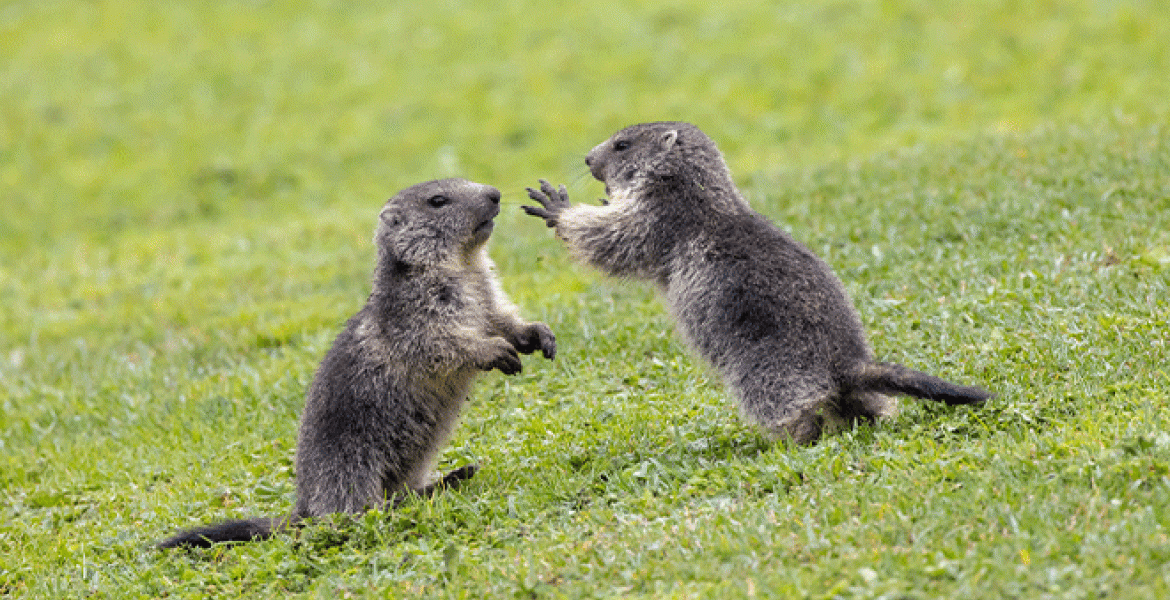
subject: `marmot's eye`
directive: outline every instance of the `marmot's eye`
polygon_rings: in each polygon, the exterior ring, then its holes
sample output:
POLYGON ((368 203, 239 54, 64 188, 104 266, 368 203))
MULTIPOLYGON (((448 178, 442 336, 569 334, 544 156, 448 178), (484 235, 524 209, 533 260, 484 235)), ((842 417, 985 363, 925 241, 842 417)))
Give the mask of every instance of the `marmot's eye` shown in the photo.
POLYGON ((628 149, 631 145, 630 141, 624 140, 620 140, 615 142, 613 146, 614 150, 620 152, 628 149))
POLYGON ((435 195, 428 199, 427 203, 431 206, 436 208, 441 207, 449 203, 451 201, 446 196, 440 195, 435 195))

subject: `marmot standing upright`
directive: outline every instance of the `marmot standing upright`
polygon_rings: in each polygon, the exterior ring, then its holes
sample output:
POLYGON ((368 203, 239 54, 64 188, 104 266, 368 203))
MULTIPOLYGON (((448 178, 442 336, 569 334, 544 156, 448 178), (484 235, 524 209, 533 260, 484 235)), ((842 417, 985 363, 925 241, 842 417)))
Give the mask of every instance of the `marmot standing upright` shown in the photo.
POLYGON ((594 176, 604 183, 609 200, 601 205, 570 205, 564 186, 557 189, 542 179, 540 190, 527 190, 542 207, 523 207, 529 214, 543 218, 577 258, 615 276, 645 279, 656 283, 688 343, 719 370, 748 416, 778 436, 809 444, 820 436, 825 418, 871 420, 891 413, 895 404, 884 394, 905 394, 952 404, 978 403, 992 396, 983 389, 962 386, 895 364, 875 362, 860 321, 843 287, 824 261, 750 207, 736 188, 715 143, 695 126, 680 121, 630 125, 593 149, 585 160, 594 176))
POLYGON ((477 372, 497 369, 509 375, 521 372, 519 354, 541 350, 547 359, 555 357, 555 336, 545 323, 523 321, 500 287, 485 248, 499 210, 500 193, 494 187, 458 179, 422 183, 401 191, 382 208, 375 237, 378 253, 372 293, 364 307, 347 322, 318 369, 310 388, 300 427, 296 458, 297 498, 290 516, 232 521, 180 533, 157 544, 161 548, 267 538, 276 530, 306 518, 335 513, 354 513, 381 506, 407 491, 426 495, 439 485, 450 485, 474 475, 473 464, 456 469, 437 482, 430 481, 435 458, 453 428, 477 372))

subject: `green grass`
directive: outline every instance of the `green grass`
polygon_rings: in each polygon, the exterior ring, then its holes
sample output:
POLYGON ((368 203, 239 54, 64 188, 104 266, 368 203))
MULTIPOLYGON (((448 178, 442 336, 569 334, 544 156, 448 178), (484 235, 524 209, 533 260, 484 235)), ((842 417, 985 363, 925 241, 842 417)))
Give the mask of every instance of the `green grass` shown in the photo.
POLYGON ((0 597, 284 597, 478 597, 1152 598, 1170 595, 1170 99, 1170 9, 1155 1, 940 2, 882 1, 616 3, 438 2, 406 6, 334 2, 4 2, 0 8, 0 443, 0 597), (545 228, 516 208, 537 176, 566 182, 579 201, 601 196, 581 161, 587 150, 623 125, 652 118, 694 121, 720 143, 743 191, 756 206, 829 261, 853 295, 879 356, 1000 393, 986 407, 953 409, 907 401, 898 417, 799 449, 771 442, 738 416, 715 376, 669 335, 670 320, 646 286, 611 281, 573 263, 545 228), (291 507, 296 426, 306 385, 332 338, 368 293, 374 218, 383 200, 407 184, 455 174, 500 186, 507 204, 492 245, 506 288, 528 317, 547 321, 559 335, 558 360, 528 359, 520 377, 484 376, 441 465, 477 462, 484 468, 468 486, 394 511, 317 525, 267 542, 195 552, 155 552, 147 546, 177 528, 241 515, 282 513, 291 507))

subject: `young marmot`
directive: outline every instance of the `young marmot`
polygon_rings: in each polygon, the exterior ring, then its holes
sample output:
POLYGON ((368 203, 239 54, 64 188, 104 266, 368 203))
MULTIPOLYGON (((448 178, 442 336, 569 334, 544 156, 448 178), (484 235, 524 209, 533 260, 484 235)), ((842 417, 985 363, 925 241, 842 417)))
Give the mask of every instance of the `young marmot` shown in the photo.
POLYGON ((570 205, 564 185, 558 189, 541 179, 541 190, 527 190, 540 207, 523 207, 527 213, 543 218, 578 259, 616 276, 644 279, 656 283, 688 343, 717 368, 740 402, 743 412, 776 435, 807 444, 819 438, 826 417, 835 420, 873 419, 891 414, 895 404, 884 394, 905 394, 952 404, 978 403, 992 396, 981 388, 961 386, 896 364, 875 362, 858 317, 842 285, 824 261, 751 208, 738 191, 714 142, 693 125, 677 122, 639 124, 621 130, 589 153, 586 162, 594 177, 604 183, 609 200, 601 205, 570 205))
POLYGON ((452 485, 475 474, 474 464, 456 469, 437 482, 430 481, 436 455, 452 430, 476 373, 496 369, 510 375, 521 371, 519 354, 540 350, 551 360, 556 350, 554 334, 546 324, 525 322, 500 288, 485 248, 499 210, 499 190, 458 178, 412 185, 388 201, 381 211, 375 237, 378 253, 372 291, 365 306, 347 322, 318 369, 309 389, 300 428, 296 455, 297 499, 289 516, 233 521, 185 531, 159 543, 158 547, 199 546, 264 538, 302 519, 339 512, 352 513, 384 506, 407 493, 428 494, 440 485, 452 485))

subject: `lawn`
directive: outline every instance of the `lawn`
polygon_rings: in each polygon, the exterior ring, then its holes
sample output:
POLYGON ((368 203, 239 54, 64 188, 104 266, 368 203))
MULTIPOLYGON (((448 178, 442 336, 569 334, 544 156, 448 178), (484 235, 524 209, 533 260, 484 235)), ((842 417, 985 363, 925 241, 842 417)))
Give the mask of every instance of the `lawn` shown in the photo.
POLYGON ((1170 596, 1170 79, 1170 7, 1154 0, 693 2, 433 2, 416 5, 328 1, 94 2, 9 0, 0 4, 0 484, 0 597, 224 597, 821 598, 1154 598, 1170 596), (680 343, 652 290, 577 266, 542 224, 520 212, 524 189, 539 177, 565 183, 579 202, 603 195, 581 161, 588 150, 623 125, 662 118, 693 121, 719 143, 742 191, 755 206, 827 260, 852 294, 879 357, 997 392, 987 406, 951 408, 905 400, 897 417, 796 448, 770 440, 739 416, 716 376, 680 343), (524 374, 482 376, 439 466, 477 462, 483 469, 467 486, 387 512, 327 520, 264 542, 199 551, 156 552, 150 544, 184 526, 290 510, 297 421, 313 371, 342 324, 366 299, 374 256, 371 235, 383 200, 413 182, 455 175, 498 186, 506 203, 490 246, 506 289, 528 318, 547 322, 559 336, 557 361, 526 358, 524 374))

